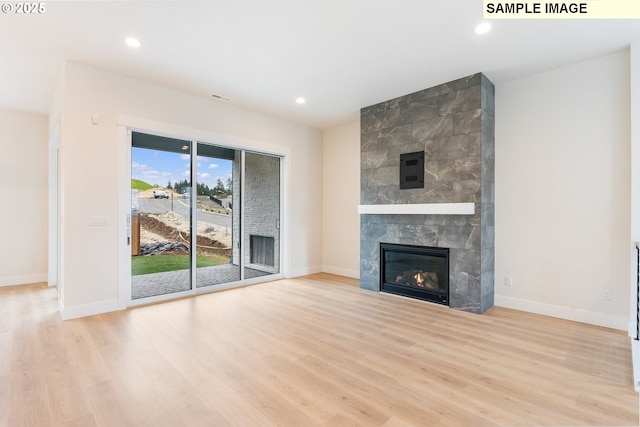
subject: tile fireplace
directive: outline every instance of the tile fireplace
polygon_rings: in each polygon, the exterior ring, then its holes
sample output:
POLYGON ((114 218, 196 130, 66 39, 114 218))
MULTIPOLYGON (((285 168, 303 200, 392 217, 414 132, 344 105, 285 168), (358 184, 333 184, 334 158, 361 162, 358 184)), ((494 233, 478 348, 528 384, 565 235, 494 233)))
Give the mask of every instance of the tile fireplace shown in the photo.
MULTIPOLYGON (((494 296, 494 86, 482 73, 470 76, 361 109, 361 205, 360 288, 375 291, 387 291, 387 286, 406 286, 404 274, 383 272, 381 265, 381 244, 417 246, 448 250, 448 293, 445 298, 437 292, 440 304, 446 299, 450 308, 477 313, 482 313, 493 306, 494 296), (424 152, 423 160, 424 176, 419 171, 411 170, 411 175, 423 180, 425 188, 401 188, 401 158, 403 154, 424 152)), ((424 268, 425 273, 435 273, 424 268)))

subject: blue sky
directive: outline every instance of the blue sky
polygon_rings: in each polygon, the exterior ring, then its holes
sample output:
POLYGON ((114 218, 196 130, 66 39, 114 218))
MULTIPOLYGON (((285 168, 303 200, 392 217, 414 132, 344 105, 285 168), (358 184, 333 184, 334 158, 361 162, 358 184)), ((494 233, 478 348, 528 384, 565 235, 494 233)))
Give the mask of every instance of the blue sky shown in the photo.
MULTIPOLYGON (((132 178, 146 182, 150 184, 165 187, 170 180, 172 183, 189 178, 190 155, 132 147, 132 178)), ((202 157, 197 157, 197 182, 206 184, 211 188, 215 186, 219 177, 225 186, 227 179, 232 177, 232 164, 230 160, 202 157)))

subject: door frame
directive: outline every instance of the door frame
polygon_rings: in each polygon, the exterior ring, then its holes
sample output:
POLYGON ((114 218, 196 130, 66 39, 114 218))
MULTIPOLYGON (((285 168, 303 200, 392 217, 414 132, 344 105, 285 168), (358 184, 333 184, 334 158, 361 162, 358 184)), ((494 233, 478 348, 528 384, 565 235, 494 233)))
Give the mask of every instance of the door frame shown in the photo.
POLYGON ((269 281, 288 276, 290 253, 290 242, 288 229, 290 206, 290 178, 291 148, 275 144, 163 122, 128 115, 120 114, 117 118, 118 148, 119 169, 118 174, 118 204, 118 308, 123 309, 132 306, 170 299, 186 295, 210 292, 262 282, 261 278, 250 279, 211 287, 194 288, 189 291, 131 301, 131 250, 130 246, 131 230, 131 131, 191 141, 195 144, 200 142, 237 150, 246 150, 280 157, 281 186, 280 217, 280 273, 267 276, 269 281))
MULTIPOLYGON (((48 287, 61 286, 60 281, 60 234, 60 202, 59 197, 60 193, 59 176, 60 151, 59 128, 57 125, 52 133, 49 141, 48 176, 48 207, 49 211, 48 220, 48 287)), ((60 293, 63 292, 59 287, 60 293)))

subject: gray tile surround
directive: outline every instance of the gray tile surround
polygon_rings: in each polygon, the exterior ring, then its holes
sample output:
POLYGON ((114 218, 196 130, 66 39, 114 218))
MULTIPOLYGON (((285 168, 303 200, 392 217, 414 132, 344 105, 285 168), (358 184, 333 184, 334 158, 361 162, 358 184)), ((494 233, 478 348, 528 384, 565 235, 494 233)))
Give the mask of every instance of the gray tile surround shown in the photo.
POLYGON ((476 313, 482 313, 494 305, 494 165, 495 160, 494 127, 494 86, 484 75, 479 73, 428 89, 361 109, 361 204, 439 203, 476 202, 475 215, 361 215, 360 287, 379 292, 379 246, 380 242, 442 247, 450 247, 450 307, 476 313), (425 150, 425 188, 399 190, 399 154, 425 150))

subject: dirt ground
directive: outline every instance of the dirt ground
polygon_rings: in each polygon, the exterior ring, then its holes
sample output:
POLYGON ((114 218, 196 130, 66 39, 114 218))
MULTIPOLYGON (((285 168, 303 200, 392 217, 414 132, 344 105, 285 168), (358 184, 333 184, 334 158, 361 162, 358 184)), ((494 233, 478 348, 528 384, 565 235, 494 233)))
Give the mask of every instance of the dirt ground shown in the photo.
MULTIPOLYGON (((140 213, 141 234, 140 238, 141 244, 173 241, 183 243, 188 246, 190 241, 189 222, 180 215, 170 211, 161 214, 157 214, 140 213)), ((205 255, 221 255, 229 258, 232 256, 231 239, 231 230, 225 227, 216 225, 199 223, 197 229, 197 236, 196 241, 199 252, 205 255)))
MULTIPOLYGON (((226 209, 210 199, 209 196, 198 195, 196 200, 197 202, 197 209, 225 215, 231 215, 231 210, 226 209)), ((183 199, 182 195, 171 189, 167 189, 158 187, 142 191, 136 191, 134 197, 138 199, 150 199, 154 198, 153 193, 154 190, 161 190, 166 192, 170 198, 177 199, 183 199)))

